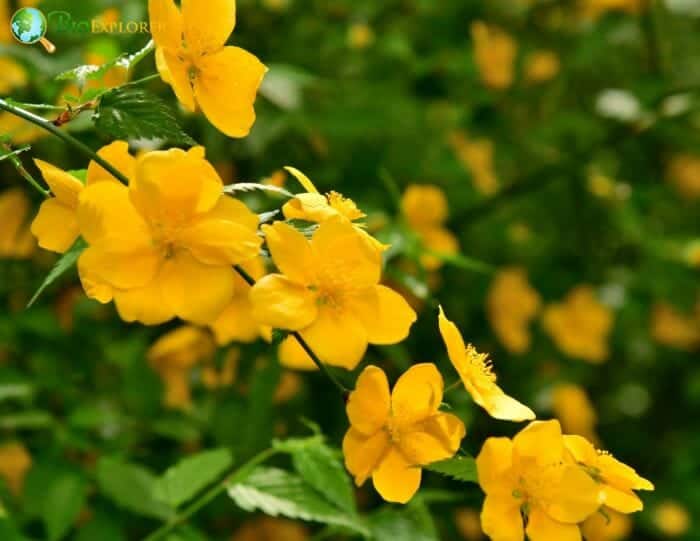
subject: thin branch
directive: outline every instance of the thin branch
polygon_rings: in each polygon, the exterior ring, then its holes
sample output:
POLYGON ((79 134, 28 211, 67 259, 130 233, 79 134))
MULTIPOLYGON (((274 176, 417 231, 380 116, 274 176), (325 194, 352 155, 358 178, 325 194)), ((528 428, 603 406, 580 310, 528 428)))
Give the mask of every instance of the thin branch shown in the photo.
POLYGON ((3 159, 8 158, 22 177, 44 197, 48 197, 50 195, 50 191, 42 187, 38 181, 25 169, 21 161, 18 157, 18 154, 26 150, 28 147, 14 151, 12 149, 7 143, 1 142, 0 146, 8 153, 2 156, 3 159))

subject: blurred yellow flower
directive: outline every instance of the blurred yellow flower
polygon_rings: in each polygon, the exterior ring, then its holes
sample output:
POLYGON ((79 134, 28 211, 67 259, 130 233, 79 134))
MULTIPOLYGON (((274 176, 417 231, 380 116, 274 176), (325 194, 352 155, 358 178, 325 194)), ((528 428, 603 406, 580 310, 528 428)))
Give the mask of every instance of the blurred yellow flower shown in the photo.
POLYGON ((494 279, 489 289, 486 305, 488 318, 491 326, 505 348, 511 353, 522 354, 529 350, 531 341, 529 326, 530 322, 537 314, 541 305, 541 299, 536 290, 529 284, 525 270, 517 267, 510 267, 500 270, 494 279))
POLYGON ((22 443, 14 442, 0 444, 0 475, 13 495, 18 496, 22 493, 25 478, 32 465, 32 457, 22 443))
POLYGON ((240 357, 240 350, 237 348, 232 348, 227 351, 221 367, 216 367, 213 362, 205 363, 202 369, 202 382, 205 387, 209 389, 217 389, 233 385, 236 380, 238 372, 238 368, 240 357))
POLYGON ((557 76, 560 70, 560 62, 559 57, 556 52, 548 50, 536 50, 527 57, 525 67, 525 79, 528 83, 535 84, 544 83, 553 79, 557 76))
POLYGON ((305 526, 301 523, 281 518, 275 518, 267 516, 263 516, 248 521, 241 526, 231 539, 231 541, 304 541, 309 539, 309 533, 305 526))
MULTIPOLYGON (((73 245, 80 233, 77 214, 79 197, 84 188, 83 183, 71 174, 39 159, 34 159, 35 163, 49 187, 53 195, 42 203, 38 213, 31 226, 32 233, 37 239, 40 247, 58 253, 64 253, 73 245)), ((129 154, 127 142, 116 141, 99 150, 97 154, 112 164, 130 179, 133 174, 135 159, 129 154)), ((109 173, 96 163, 91 161, 87 171, 86 184, 91 185, 101 181, 118 182, 109 173)))
POLYGON ((451 362, 458 373, 466 389, 477 404, 483 408, 493 417, 497 419, 516 421, 530 420, 535 418, 534 412, 529 408, 506 394, 496 383, 497 378, 487 354, 479 354, 472 345, 465 345, 461 333, 454 323, 448 320, 440 306, 439 321, 439 328, 451 362))
POLYGON ((576 463, 584 467, 601 486, 605 506, 621 513, 631 513, 643 510, 643 501, 633 492, 637 490, 654 490, 653 484, 640 476, 630 467, 619 461, 610 454, 606 452, 596 450, 594 446, 583 437, 576 435, 565 435, 564 444, 576 463))
POLYGON ((569 434, 580 435, 591 441, 596 442, 598 438, 595 432, 595 427, 597 423, 597 414, 585 390, 577 384, 563 383, 557 385, 552 392, 552 407, 554 414, 560 422, 565 432, 569 434))
POLYGON ((600 512, 593 515, 584 522, 581 526, 581 530, 586 541, 621 541, 627 538, 631 532, 633 527, 632 521, 627 515, 605 508, 604 513, 600 512))
POLYGON ((274 403, 279 404, 287 402, 296 396, 302 388, 302 380, 298 374, 290 371, 283 371, 281 375, 279 383, 275 391, 273 398, 274 403))
POLYGON ((579 0, 579 3, 582 16, 587 19, 596 19, 606 12, 613 11, 620 11, 632 14, 637 14, 641 12, 644 6, 644 0, 579 0))
POLYGON ((190 395, 189 372, 194 365, 212 356, 215 350, 215 345, 210 334, 204 330, 190 325, 186 325, 169 332, 157 340, 149 349, 146 356, 149 363, 162 379, 165 386, 164 402, 166 406, 174 408, 187 408, 190 404, 190 395))
POLYGON ((235 273, 231 266, 257 258, 262 241, 257 234, 258 217, 239 201, 223 194, 223 184, 215 170, 204 158, 204 148, 198 147, 185 151, 178 149, 150 152, 138 158, 129 187, 111 182, 100 182, 86 187, 81 193, 78 211, 80 230, 89 247, 81 254, 78 265, 81 280, 88 296, 104 303, 114 300, 121 318, 128 322, 139 321, 148 325, 159 324, 176 317, 204 326, 214 321, 229 304, 234 295, 235 273))
POLYGON ((476 460, 479 483, 486 494, 481 517, 483 531, 495 541, 524 540, 524 531, 532 541, 580 540, 579 524, 598 510, 602 503, 601 494, 596 482, 580 467, 567 461, 563 438, 558 421, 535 422, 531 423, 511 440, 504 437, 487 439, 476 460))
POLYGON ((660 344, 682 350, 691 351, 700 347, 700 305, 696 315, 686 315, 678 311, 668 303, 662 302, 657 302, 653 308, 651 322, 651 335, 660 344))
POLYGON ((29 223, 30 201, 24 192, 19 188, 13 188, 0 193, 0 239, 0 258, 15 259, 27 259, 36 251, 36 243, 29 229, 29 223))
POLYGON ((483 82, 486 86, 498 90, 508 89, 512 84, 514 79, 514 65, 517 52, 517 42, 508 34, 496 26, 489 25, 481 21, 476 21, 471 24, 471 35, 474 42, 474 57, 483 82))
POLYGON ((667 165, 666 174, 666 180, 677 190, 679 194, 689 199, 696 199, 700 197, 700 157, 688 154, 679 154, 672 157, 667 165))
POLYGON ((463 539, 470 541, 478 541, 484 538, 483 532, 481 528, 481 523, 479 513, 477 510, 469 508, 458 508, 455 513, 455 521, 456 529, 463 539))
POLYGON ((233 137, 246 137, 255 121, 254 103, 258 89, 267 70, 257 57, 238 47, 224 45, 234 29, 236 20, 236 0, 182 0, 180 10, 172 0, 149 0, 149 11, 152 35, 156 45, 156 64, 162 79, 172 87, 179 101, 188 110, 194 113, 197 103, 211 123, 226 135, 233 137))
MULTIPOLYGON (((432 185, 409 185, 403 195, 401 203, 402 210, 408 224, 417 235, 426 250, 440 254, 454 254, 459 252, 459 244, 457 239, 444 225, 447 219, 448 213, 447 199, 444 193, 439 187, 432 185)), ((429 253, 421 255, 420 261, 427 271, 438 270, 442 265, 441 259, 429 253)))
POLYGON ((253 305, 253 315, 258 322, 272 327, 300 332, 311 348, 324 363, 352 369, 360 362, 368 344, 393 344, 405 339, 417 315, 400 294, 379 284, 381 273, 381 255, 350 222, 336 218, 322 222, 309 241, 297 230, 283 222, 263 226, 268 248, 280 273, 266 275, 251 288, 250 298, 253 305))
MULTIPOLYGON (((216 320, 210 324, 218 345, 223 346, 233 342, 250 343, 260 338, 271 339, 271 328, 257 323, 252 316, 253 307, 249 297, 250 285, 237 274, 235 280, 234 294, 232 300, 216 320)), ((266 274, 264 261, 260 256, 240 265, 248 274, 257 281, 266 274)))
POLYGON ((560 349, 567 355, 593 363, 601 363, 607 360, 609 355, 608 337, 613 325, 613 313, 598 301, 593 288, 586 285, 580 285, 571 290, 563 302, 551 304, 546 307, 543 316, 543 324, 545 330, 560 349))
POLYGON ((455 131, 450 134, 449 142, 458 159, 466 169, 470 172, 474 186, 478 192, 484 195, 492 195, 498 191, 499 187, 499 181, 495 173, 494 166, 494 150, 492 141, 484 138, 476 139, 470 139, 466 133, 462 131, 455 131))
POLYGON ((14 145, 23 145, 32 143, 39 139, 47 136, 47 132, 41 128, 14 115, 4 111, 0 113, 0 133, 6 135, 14 145))
POLYGON ((459 418, 452 414, 439 412, 444 386, 442 377, 433 363, 424 363, 413 366, 398 379, 390 395, 388 380, 383 370, 375 366, 367 366, 358 378, 355 390, 349 395, 346 410, 351 425, 343 440, 343 451, 347 468, 354 477, 358 487, 371 476, 376 490, 387 502, 407 503, 418 490, 421 480, 421 466, 451 457, 456 453, 465 434, 465 426, 459 418))
POLYGON ((685 507, 676 501, 666 500, 656 506, 653 512, 653 521, 657 528, 665 535, 672 537, 678 537, 684 535, 690 528, 692 522, 690 515, 685 507))
POLYGON ((373 29, 367 23, 354 23, 349 27, 347 39, 350 47, 354 49, 364 49, 374 44, 375 36, 373 29))
POLYGON ((7 95, 16 89, 26 86, 28 79, 27 73, 23 66, 11 58, 6 56, 0 56, 0 72, 2 75, 0 78, 0 94, 7 95))

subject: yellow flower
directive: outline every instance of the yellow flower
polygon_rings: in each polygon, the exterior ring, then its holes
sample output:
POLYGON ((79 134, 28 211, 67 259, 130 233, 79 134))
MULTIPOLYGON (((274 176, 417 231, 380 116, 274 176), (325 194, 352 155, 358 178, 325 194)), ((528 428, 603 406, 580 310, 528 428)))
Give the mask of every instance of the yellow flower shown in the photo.
POLYGON ((351 425, 343 440, 343 450, 346 466, 355 479, 357 486, 361 485, 371 476, 375 488, 386 501, 402 503, 408 502, 418 490, 421 480, 421 466, 452 457, 456 453, 465 434, 465 426, 455 415, 439 412, 443 394, 443 379, 434 364, 424 363, 413 366, 398 379, 391 394, 385 372, 376 366, 367 366, 358 379, 356 388, 349 396, 346 411, 351 425))
POLYGON ((686 315, 678 311, 666 302, 659 302, 654 307, 652 312, 651 327, 651 333, 653 338, 660 344, 682 350, 692 351, 700 346, 700 313, 694 317, 686 315))
POLYGON ((236 348, 231 348, 226 354, 222 365, 219 369, 211 362, 206 364, 202 370, 202 383, 209 389, 216 389, 232 385, 235 381, 237 377, 240 357, 240 350, 236 348))
POLYGON ((538 313, 541 303, 540 295, 529 284, 525 270, 517 267, 509 267, 501 270, 496 276, 490 287, 487 300, 487 311, 489 322, 505 348, 511 353, 520 354, 524 353, 530 348, 531 338, 529 330, 529 323, 538 313))
MULTIPOLYGON (((69 173, 41 160, 35 159, 35 163, 54 196, 45 200, 31 226, 32 233, 37 239, 40 247, 58 253, 64 253, 73 245, 80 233, 77 214, 79 197, 84 188, 82 182, 69 173)), ((100 149, 97 154, 114 165, 117 169, 129 177, 133 174, 134 158, 129 155, 127 142, 117 141, 100 149)), ((86 178, 86 185, 92 185, 101 181, 118 182, 108 172, 94 162, 89 163, 86 178)))
POLYGON ((8 112, 3 112, 0 112, 0 133, 8 136, 14 145, 23 145, 32 143, 41 138, 46 137, 48 132, 31 123, 8 112))
POLYGON ((594 408, 585 390, 580 386, 573 384, 559 384, 554 389, 552 393, 552 407, 555 415, 559 420, 564 430, 568 433, 582 436, 591 441, 597 441, 597 437, 595 433, 595 426, 597 422, 597 416, 594 408))
POLYGON ((31 469, 32 463, 32 459, 26 448, 20 443, 5 443, 0 446, 0 475, 4 480, 11 492, 17 497, 21 494, 27 472, 31 469))
POLYGON ((529 55, 526 62, 525 71, 525 78, 530 83, 537 84, 546 82, 556 77, 560 70, 560 61, 558 56, 555 52, 547 50, 538 50, 529 55))
POLYGON ((679 194, 690 199, 696 199, 700 197, 700 157, 687 154, 680 154, 671 158, 666 169, 666 180, 677 190, 679 194))
POLYGON ((514 63, 517 52, 517 43, 512 37, 499 28, 487 24, 481 21, 477 21, 471 24, 471 35, 474 42, 474 57, 483 81, 486 86, 498 90, 504 90, 512 85, 514 78, 514 63))
MULTIPOLYGON (((409 185, 403 195, 401 203, 403 213, 411 229, 417 234, 425 249, 432 252, 443 254, 456 254, 459 250, 458 240, 444 225, 447 219, 448 211, 447 200, 443 191, 435 185, 409 185)), ((424 254, 421 258, 421 264, 429 271, 438 270, 442 265, 442 261, 437 257, 431 254, 424 254)))
POLYGON ((250 296, 253 306, 253 315, 258 322, 276 328, 300 332, 311 348, 324 363, 352 369, 360 362, 368 344, 394 344, 404 339, 417 316, 400 294, 379 284, 381 273, 381 255, 349 221, 332 219, 321 223, 309 242, 302 233, 283 222, 263 226, 268 248, 280 273, 264 276, 251 290, 250 296))
POLYGON ((580 540, 579 524, 598 510, 602 502, 598 485, 581 467, 567 462, 561 428, 557 421, 535 422, 530 424, 512 439, 502 437, 487 439, 476 461, 479 483, 486 494, 481 516, 482 526, 485 533, 495 541, 523 540, 525 530, 532 541, 547 541, 580 540), (523 515, 527 524, 525 529, 523 515))
POLYGON ((215 345, 209 333, 202 329, 188 325, 176 329, 159 338, 149 349, 147 353, 147 361, 161 377, 165 386, 165 393, 164 402, 166 406, 174 408, 185 408, 189 406, 190 400, 189 371, 196 364, 212 356, 215 350, 215 345))
POLYGON ((565 435, 564 440, 564 445, 575 461, 586 469, 596 482, 600 483, 605 506, 621 513, 631 513, 643 510, 642 500, 632 491, 637 490, 654 490, 653 484, 640 476, 630 467, 622 463, 606 452, 596 450, 594 446, 583 437, 575 435, 565 435))
POLYGON ((604 509, 604 513, 596 513, 585 521, 581 526, 581 530, 586 541, 621 541, 629 536, 632 530, 632 521, 627 515, 619 513, 611 509, 604 509))
POLYGON ((30 207, 30 201, 24 192, 18 188, 13 188, 0 193, 0 238, 0 258, 25 259, 30 257, 36 249, 36 244, 29 230, 28 223, 28 218, 30 207))
POLYGON ((211 123, 228 136, 235 137, 246 137, 255 121, 255 112, 253 106, 257 92, 267 69, 254 55, 238 47, 224 45, 234 28, 236 19, 236 0, 181 0, 181 10, 177 8, 173 0, 149 0, 149 10, 152 33, 156 46, 156 64, 162 79, 172 87, 179 100, 186 109, 194 113, 197 103, 211 123))
POLYGON ((687 532, 691 525, 691 518, 686 508, 677 502, 671 500, 667 500, 658 505, 655 509, 653 515, 654 522, 658 529, 664 534, 670 537, 677 537, 681 536, 687 532))
POLYGON ((204 159, 204 148, 198 147, 185 151, 178 149, 151 152, 139 157, 128 187, 112 182, 100 182, 86 187, 79 196, 78 219, 81 233, 89 245, 79 258, 78 267, 81 280, 88 296, 105 304, 113 299, 121 318, 128 322, 139 321, 148 325, 159 324, 176 317, 202 325, 209 324, 217 318, 233 298, 235 283, 233 265, 245 262, 257 257, 262 240, 257 236, 258 217, 239 201, 224 195, 222 182, 212 165, 204 159))
POLYGON ((375 36, 373 29, 367 23, 354 23, 349 27, 347 40, 351 48, 356 49, 364 49, 374 44, 375 36))
MULTIPOLYGON (((232 300, 220 315, 210 325, 218 345, 225 346, 232 342, 247 343, 253 342, 260 338, 271 340, 271 331, 270 327, 258 324, 252 316, 253 307, 249 297, 250 285, 237 274, 235 280, 234 294, 232 300)), ((265 265, 262 257, 258 257, 241 265, 250 276, 257 280, 265 275, 265 265)))
POLYGON ((309 534, 306 528, 300 523, 285 519, 263 516, 244 523, 232 538, 231 541, 304 541, 309 538, 309 534))
POLYGON ((494 149, 492 140, 483 138, 471 140, 466 133, 461 131, 455 131, 450 135, 449 142, 458 159, 462 164, 471 174, 474 186, 478 192, 484 195, 492 195, 498 191, 499 187, 499 181, 496 175, 493 162, 494 156, 494 149))
POLYGON ((546 306, 543 317, 543 324, 545 330, 564 353, 572 357, 579 358, 592 363, 601 363, 607 360, 609 353, 607 339, 613 325, 613 315, 610 310, 597 300, 593 288, 585 285, 580 285, 571 290, 563 303, 557 303, 546 306))
POLYGON ((281 375, 280 380, 273 396, 273 400, 275 404, 281 404, 287 402, 296 396, 302 387, 302 380, 296 372, 284 371, 281 375))
POLYGON ((477 510, 469 508, 459 508, 455 513, 455 518, 456 528, 462 538, 468 541, 478 541, 484 538, 479 515, 477 510))
POLYGON ((535 414, 531 409, 504 393, 497 383, 496 375, 493 371, 493 366, 487 355, 478 353, 472 345, 465 345, 461 334, 455 324, 448 320, 440 306, 439 323, 440 332, 447 349, 449 358, 473 400, 493 417, 497 419, 516 421, 530 420, 535 418, 535 414))
POLYGON ((0 94, 7 95, 17 88, 23 87, 27 84, 28 78, 27 73, 23 66, 9 57, 2 56, 0 59, 0 73, 2 73, 2 77, 0 79, 0 94))

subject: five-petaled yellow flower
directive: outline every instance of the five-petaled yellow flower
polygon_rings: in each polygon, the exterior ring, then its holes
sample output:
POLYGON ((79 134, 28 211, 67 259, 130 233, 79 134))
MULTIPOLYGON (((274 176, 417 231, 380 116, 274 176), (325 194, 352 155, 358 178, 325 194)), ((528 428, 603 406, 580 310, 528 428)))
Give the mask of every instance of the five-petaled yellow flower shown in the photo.
POLYGON ((417 315, 401 295, 379 283, 381 275, 381 255, 351 223, 336 218, 321 223, 309 242, 301 232, 282 222, 262 226, 271 256, 280 272, 263 277, 251 290, 250 297, 253 304, 253 315, 261 323, 277 328, 299 332, 323 362, 352 369, 360 362, 368 344, 393 344, 405 339, 417 315))
POLYGON ((205 160, 203 147, 196 147, 187 152, 177 149, 147 153, 138 159, 128 187, 112 182, 99 182, 85 188, 80 195, 78 218, 81 234, 90 246, 80 256, 78 268, 87 295, 104 303, 113 299, 122 318, 127 321, 139 321, 145 324, 158 324, 177 317, 199 324, 209 324, 221 313, 233 297, 235 280, 233 265, 246 262, 257 256, 262 241, 257 235, 258 217, 239 201, 224 195, 222 181, 211 164, 205 160))
POLYGON ((354 391, 350 394, 346 408, 351 427, 343 439, 343 450, 346 465, 359 487, 371 476, 375 488, 384 499, 391 502, 407 503, 419 488, 421 480, 421 466, 451 457, 456 453, 465 434, 465 427, 461 420, 452 414, 439 412, 443 395, 443 379, 434 364, 424 363, 413 366, 398 379, 391 394, 387 378, 383 370, 375 366, 368 366, 359 377, 354 391))
POLYGON ((619 461, 607 452, 599 451, 588 441, 583 437, 576 435, 565 435, 564 440, 564 445, 575 461, 586 469, 589 473, 601 486, 605 506, 621 513, 633 513, 644 509, 641 499, 632 491, 637 490, 654 490, 653 484, 636 473, 634 469, 619 461))
MULTIPOLYGON (((37 238, 39 246, 47 250, 63 254, 74 244, 80 234, 77 213, 79 197, 84 188, 83 183, 71 174, 39 159, 34 159, 35 163, 54 196, 43 202, 31 227, 32 234, 37 238)), ((99 150, 96 154, 110 163, 118 170, 128 177, 132 177, 135 160, 128 152, 128 142, 116 141, 99 150)), ((101 181, 118 181, 92 160, 87 169, 86 182, 88 186, 101 181)))
POLYGON ((163 80, 170 84, 182 105, 188 110, 194 112, 197 103, 211 123, 228 136, 235 137, 246 137, 255 121, 254 100, 267 68, 252 54, 238 47, 224 46, 234 28, 236 20, 236 0, 181 0, 181 10, 177 8, 173 0, 149 0, 149 10, 152 34, 156 47, 156 64, 163 80))
POLYGON ((461 333, 454 323, 446 318, 442 308, 440 308, 439 321, 440 332, 445 343, 450 360, 457 371, 467 390, 477 404, 483 408, 493 417, 497 419, 516 421, 530 420, 535 418, 534 412, 529 408, 508 395, 497 385, 497 381, 492 364, 487 355, 478 353, 472 345, 465 345, 461 333))
POLYGON ((487 439, 477 459, 477 468, 479 483, 486 494, 481 516, 483 530, 493 541, 522 541, 526 532, 530 541, 581 541, 581 536, 578 524, 597 512, 604 501, 599 486, 585 470, 578 465, 568 461, 560 426, 557 421, 534 421, 512 439, 503 437, 487 439))

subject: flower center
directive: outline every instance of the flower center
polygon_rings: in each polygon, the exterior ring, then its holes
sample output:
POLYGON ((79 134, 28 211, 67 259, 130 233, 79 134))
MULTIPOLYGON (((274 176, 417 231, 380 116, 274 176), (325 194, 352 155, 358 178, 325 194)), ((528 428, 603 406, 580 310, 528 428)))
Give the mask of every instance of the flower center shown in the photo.
POLYGON ((466 354, 471 368, 475 373, 490 382, 494 383, 498 380, 493 370, 493 362, 489 359, 488 354, 480 353, 470 344, 466 347, 466 354))

